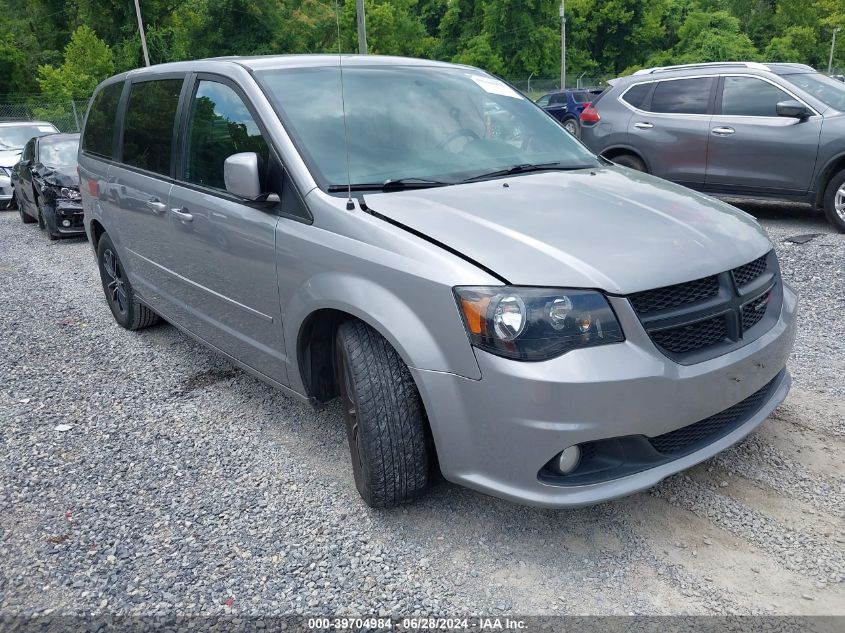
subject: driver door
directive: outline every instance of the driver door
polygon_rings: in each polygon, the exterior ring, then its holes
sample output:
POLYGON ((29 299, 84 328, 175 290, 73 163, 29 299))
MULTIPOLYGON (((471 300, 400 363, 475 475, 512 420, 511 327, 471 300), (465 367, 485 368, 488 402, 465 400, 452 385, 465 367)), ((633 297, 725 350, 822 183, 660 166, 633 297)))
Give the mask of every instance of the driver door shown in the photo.
POLYGON ((286 361, 276 267, 275 233, 280 217, 273 206, 249 204, 227 192, 224 180, 224 162, 230 155, 254 151, 259 157, 263 191, 281 194, 281 165, 271 151, 259 124, 245 97, 233 82, 215 75, 198 75, 189 91, 179 145, 185 149, 180 161, 179 172, 168 202, 168 229, 177 248, 169 256, 185 309, 186 326, 195 334, 232 357, 283 384, 287 384, 286 361))

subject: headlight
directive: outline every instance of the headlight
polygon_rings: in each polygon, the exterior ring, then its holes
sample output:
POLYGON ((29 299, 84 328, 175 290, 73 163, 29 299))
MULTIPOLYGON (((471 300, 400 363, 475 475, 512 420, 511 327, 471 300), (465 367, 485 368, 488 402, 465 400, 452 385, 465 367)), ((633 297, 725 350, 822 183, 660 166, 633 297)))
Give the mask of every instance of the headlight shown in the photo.
POLYGON ((63 186, 60 191, 61 198, 64 198, 74 200, 80 199, 80 194, 77 190, 68 188, 63 186))
POLYGON ((463 319, 473 345, 491 353, 516 360, 537 361, 553 358, 575 349, 625 341, 622 330, 606 298, 600 292, 584 290, 512 287, 458 287, 454 290, 463 319))

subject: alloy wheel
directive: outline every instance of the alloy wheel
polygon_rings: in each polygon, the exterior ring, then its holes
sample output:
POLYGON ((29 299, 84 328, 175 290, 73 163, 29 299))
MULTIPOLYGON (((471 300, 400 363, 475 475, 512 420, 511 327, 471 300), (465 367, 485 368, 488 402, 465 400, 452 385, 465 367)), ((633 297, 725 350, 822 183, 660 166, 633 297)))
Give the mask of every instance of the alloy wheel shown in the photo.
POLYGON ((119 261, 111 249, 106 249, 103 254, 103 269, 108 279, 107 284, 107 297, 111 304, 116 307, 120 314, 125 315, 128 309, 128 295, 124 275, 119 261))
POLYGON ((570 119, 565 122, 563 126, 565 130, 575 137, 577 131, 575 123, 570 119))
POLYGON ((834 201, 834 208, 836 213, 841 220, 845 221, 845 182, 839 188, 835 194, 834 201))

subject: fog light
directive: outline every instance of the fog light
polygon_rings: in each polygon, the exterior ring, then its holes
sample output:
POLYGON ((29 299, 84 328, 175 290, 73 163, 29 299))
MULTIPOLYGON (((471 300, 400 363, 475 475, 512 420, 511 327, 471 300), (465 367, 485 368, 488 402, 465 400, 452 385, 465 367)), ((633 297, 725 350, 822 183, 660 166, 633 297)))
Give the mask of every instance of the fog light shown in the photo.
POLYGON ((71 221, 69 220, 63 220, 62 222, 62 226, 66 227, 70 227, 71 225, 71 221))
POLYGON ((569 474, 575 470, 579 464, 581 455, 581 451, 578 445, 574 445, 569 447, 560 453, 557 463, 557 468, 560 474, 566 475, 569 474))

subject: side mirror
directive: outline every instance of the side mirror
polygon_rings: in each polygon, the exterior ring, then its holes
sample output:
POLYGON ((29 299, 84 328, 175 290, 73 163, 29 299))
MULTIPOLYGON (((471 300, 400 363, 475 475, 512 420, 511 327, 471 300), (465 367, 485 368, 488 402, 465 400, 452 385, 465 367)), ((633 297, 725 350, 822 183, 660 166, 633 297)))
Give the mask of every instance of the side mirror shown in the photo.
POLYGON ((29 160, 20 160, 18 164, 22 167, 26 167, 29 166, 31 161, 29 160))
POLYGON ((803 104, 795 100, 788 100, 786 101, 778 102, 776 105, 776 111, 778 116, 785 117, 797 118, 802 120, 808 118, 811 114, 810 110, 803 104))
POLYGON ((224 162, 224 182, 227 191, 239 197, 251 200, 261 196, 261 189, 258 165, 258 155, 253 152, 245 152, 232 155, 226 158, 224 162))

